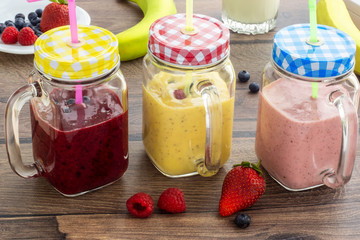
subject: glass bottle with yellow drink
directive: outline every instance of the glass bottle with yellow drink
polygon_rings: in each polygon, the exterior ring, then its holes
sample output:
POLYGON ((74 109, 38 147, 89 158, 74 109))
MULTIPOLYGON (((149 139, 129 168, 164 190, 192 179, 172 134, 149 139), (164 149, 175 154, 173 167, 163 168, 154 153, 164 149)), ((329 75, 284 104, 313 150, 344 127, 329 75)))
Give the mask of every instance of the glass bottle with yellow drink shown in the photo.
POLYGON ((193 14, 193 32, 185 32, 185 14, 176 14, 159 19, 151 26, 148 48, 148 53, 143 60, 145 77, 143 83, 143 141, 146 152, 157 169, 165 175, 171 177, 181 177, 199 174, 205 176, 210 176, 216 174, 229 158, 231 150, 235 87, 235 73, 229 57, 229 31, 220 21, 203 15, 193 14))

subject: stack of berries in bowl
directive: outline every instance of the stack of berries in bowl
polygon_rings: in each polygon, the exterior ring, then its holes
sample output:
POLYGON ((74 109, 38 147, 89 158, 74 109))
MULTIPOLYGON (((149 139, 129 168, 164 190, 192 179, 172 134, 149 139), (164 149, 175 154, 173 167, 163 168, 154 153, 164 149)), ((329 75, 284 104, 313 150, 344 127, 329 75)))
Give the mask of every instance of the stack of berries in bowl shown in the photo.
POLYGON ((69 15, 67 3, 67 0, 50 0, 53 2, 46 6, 44 10, 38 9, 34 12, 29 13, 26 19, 24 14, 20 13, 16 14, 15 20, 8 20, 3 23, 0 23, 0 29, 1 39, 4 44, 14 44, 18 42, 21 45, 26 46, 33 45, 38 37, 44 32, 56 27, 67 25, 69 25, 69 15))
POLYGON ((3 23, 0 23, 0 29, 1 39, 4 44, 14 44, 18 42, 21 45, 26 46, 34 44, 38 36, 40 36, 42 33, 40 29, 40 23, 43 11, 42 9, 38 9, 34 12, 30 12, 27 17, 27 20, 23 13, 19 13, 15 15, 14 21, 12 20, 8 20, 3 23))

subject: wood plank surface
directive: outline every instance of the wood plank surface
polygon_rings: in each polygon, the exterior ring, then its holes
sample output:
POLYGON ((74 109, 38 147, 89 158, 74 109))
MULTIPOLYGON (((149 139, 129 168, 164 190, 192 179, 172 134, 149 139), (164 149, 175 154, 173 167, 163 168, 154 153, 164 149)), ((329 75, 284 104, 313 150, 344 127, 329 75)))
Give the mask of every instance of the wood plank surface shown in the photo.
MULTIPOLYGON (((207 179, 199 176, 176 179, 167 178, 159 173, 150 162, 144 150, 141 138, 142 110, 142 59, 121 63, 121 69, 128 83, 129 91, 129 141, 130 161, 128 170, 119 181, 103 189, 74 198, 67 198, 60 195, 43 178, 31 179, 24 179, 13 173, 8 163, 4 141, 4 116, 6 103, 10 94, 27 82, 27 78, 33 67, 33 55, 19 55, 0 53, 0 123, 0 239, 200 239, 309 239, 313 240, 342 239, 360 239, 360 164, 357 156, 352 179, 345 187, 335 190, 324 187, 302 192, 289 192, 281 187, 265 174, 267 189, 262 198, 250 208, 243 211, 251 216, 252 222, 248 229, 239 229, 233 222, 234 216, 224 218, 219 215, 218 207, 223 179, 233 164, 243 161, 258 162, 254 150, 258 95, 249 93, 248 84, 237 83, 234 120, 232 152, 229 160, 216 176, 207 179), (179 187, 184 191, 187 207, 186 213, 173 215, 160 212, 156 207, 152 216, 147 219, 137 219, 128 214, 125 203, 128 198, 138 192, 146 192, 151 195, 156 203, 161 192, 169 187, 179 187)), ((268 34, 250 36, 231 33, 231 58, 236 72, 246 70, 250 72, 252 81, 260 83, 262 70, 270 58, 273 35, 281 28, 291 24, 308 22, 307 1, 301 0, 281 0, 277 27, 268 34)), ((77 4, 91 14, 92 24, 108 29, 115 33, 125 30, 138 22, 142 17, 142 13, 136 5, 124 0, 77 0, 77 4)), ((20 135, 23 158, 28 162, 32 161, 30 122, 28 107, 26 105, 20 116, 20 135)), ((195 12, 221 19, 221 0, 195 0, 194 5, 195 12)), ((185 12, 185 0, 175 0, 178 12, 185 12)))

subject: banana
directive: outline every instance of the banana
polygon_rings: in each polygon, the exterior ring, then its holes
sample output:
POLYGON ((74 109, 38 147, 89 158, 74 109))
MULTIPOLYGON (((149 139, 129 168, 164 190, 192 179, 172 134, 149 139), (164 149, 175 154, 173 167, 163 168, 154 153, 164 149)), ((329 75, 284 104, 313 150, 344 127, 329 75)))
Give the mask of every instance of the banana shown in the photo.
POLYGON ((360 74, 360 31, 353 22, 350 16, 345 4, 343 0, 319 0, 317 7, 317 22, 320 24, 327 25, 342 30, 353 38, 356 44, 355 65, 354 70, 356 74, 360 74))
POLYGON ((132 27, 120 33, 116 34, 118 40, 120 57, 121 61, 127 61, 135 59, 144 56, 147 52, 147 45, 149 37, 149 29, 152 23, 156 20, 162 17, 173 14, 177 13, 176 7, 173 0, 128 0, 135 3, 139 6, 143 13, 144 17, 141 21, 132 27))

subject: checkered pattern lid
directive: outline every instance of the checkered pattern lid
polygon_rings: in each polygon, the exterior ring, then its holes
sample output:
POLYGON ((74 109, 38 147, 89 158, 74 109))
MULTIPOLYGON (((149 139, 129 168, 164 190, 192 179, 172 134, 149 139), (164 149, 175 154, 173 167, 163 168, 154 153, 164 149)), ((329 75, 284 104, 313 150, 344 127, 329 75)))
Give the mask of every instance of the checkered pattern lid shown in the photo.
POLYGON ((65 80, 76 79, 87 79, 103 75, 113 69, 119 62, 118 43, 116 37, 110 31, 94 26, 84 26, 78 25, 78 37, 81 43, 76 47, 72 47, 68 44, 71 42, 71 35, 69 26, 64 26, 50 30, 40 36, 35 43, 35 65, 38 70, 51 77, 65 80))
POLYGON ((229 54, 229 38, 230 34, 228 29, 218 20, 204 15, 196 14, 193 15, 193 25, 197 32, 195 35, 187 35, 182 32, 186 25, 186 14, 174 14, 159 19, 150 26, 148 49, 153 55, 161 60, 177 65, 188 66, 195 66, 213 64, 221 60, 229 54))
POLYGON ((318 39, 323 42, 320 46, 316 46, 308 44, 307 41, 310 37, 310 28, 309 24, 297 24, 283 28, 275 35, 272 56, 275 63, 281 68, 291 73, 305 77, 322 78, 335 77, 346 73, 353 68, 355 61, 355 57, 356 45, 352 38, 345 33, 337 29, 328 26, 320 25, 317 26, 317 31, 318 39))

